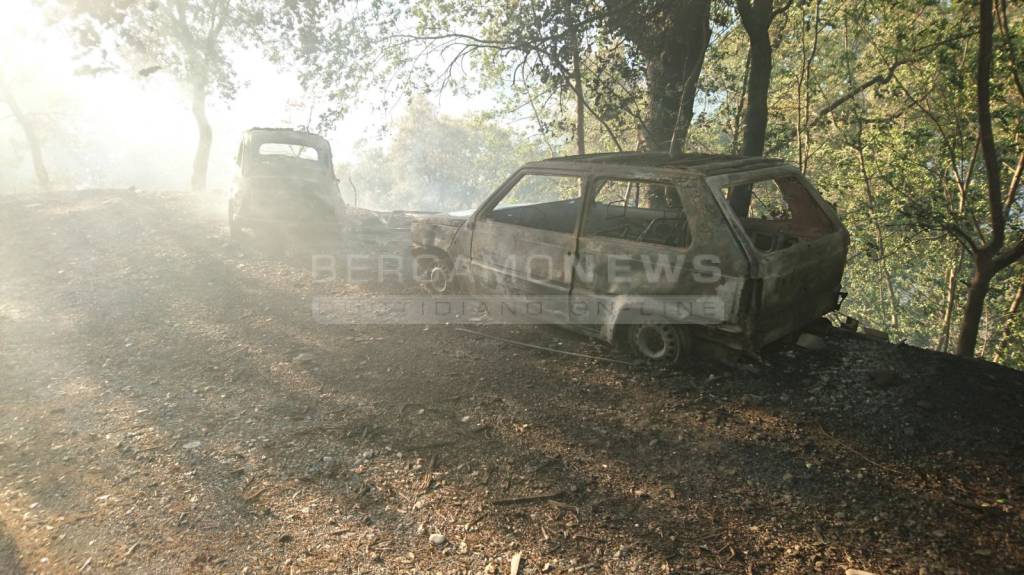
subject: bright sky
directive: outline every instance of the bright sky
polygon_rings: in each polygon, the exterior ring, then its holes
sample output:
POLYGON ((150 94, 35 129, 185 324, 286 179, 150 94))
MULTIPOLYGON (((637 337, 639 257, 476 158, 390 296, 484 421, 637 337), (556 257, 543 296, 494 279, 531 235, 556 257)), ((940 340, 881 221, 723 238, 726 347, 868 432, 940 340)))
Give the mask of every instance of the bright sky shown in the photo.
MULTIPOLYGON (((48 161, 57 165, 51 169, 59 185, 124 187, 130 185, 186 188, 197 134, 185 90, 173 79, 159 72, 143 80, 128 73, 108 73, 97 76, 75 75, 74 49, 67 37, 47 29, 41 13, 31 0, 4 0, 0 13, 0 66, 24 108, 38 123, 48 161), (85 180, 75 173, 74 182, 61 180, 61 152, 71 152, 84 162, 93 155, 113 158, 113 167, 96 160, 97 168, 85 180)), ((253 50, 237 54, 235 60, 240 87, 233 101, 211 100, 209 116, 214 129, 214 145, 211 158, 210 186, 223 187, 230 183, 233 155, 242 131, 251 126, 298 127, 307 124, 311 107, 320 112, 325 103, 304 92, 294 73, 283 71, 266 61, 260 51, 253 50)), ((381 128, 391 119, 364 103, 354 107, 333 132, 326 134, 339 160, 350 159, 358 148, 381 139, 381 128)), ((14 165, 22 176, 30 171, 19 128, 0 103, 0 169, 14 165)), ((437 100, 441 112, 455 117, 493 105, 493 98, 486 95, 473 98, 447 95, 437 100)), ((73 168, 64 160, 68 174, 73 168)), ((401 114, 397 108, 390 115, 401 114)))

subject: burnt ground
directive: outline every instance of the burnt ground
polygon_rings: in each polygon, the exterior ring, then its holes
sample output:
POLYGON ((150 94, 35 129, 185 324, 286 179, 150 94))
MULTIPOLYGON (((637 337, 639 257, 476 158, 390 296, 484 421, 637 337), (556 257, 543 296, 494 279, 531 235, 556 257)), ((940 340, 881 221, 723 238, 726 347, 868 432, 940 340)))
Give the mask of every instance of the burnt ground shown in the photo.
MULTIPOLYGON (((835 332, 820 352, 785 346, 767 353, 755 371, 702 363, 675 373, 526 349, 443 326, 321 325, 311 318, 313 296, 344 294, 370 298, 387 290, 410 294, 411 286, 313 282, 308 258, 271 259, 229 243, 220 212, 197 209, 188 195, 92 191, 52 197, 0 196, 0 573, 509 573, 511 557, 521 553, 521 573, 842 573, 849 567, 880 573, 1024 573, 1024 378, 1013 370, 835 332)), ((491 326, 474 328, 501 337, 595 355, 612 353, 601 345, 553 327, 491 326)))

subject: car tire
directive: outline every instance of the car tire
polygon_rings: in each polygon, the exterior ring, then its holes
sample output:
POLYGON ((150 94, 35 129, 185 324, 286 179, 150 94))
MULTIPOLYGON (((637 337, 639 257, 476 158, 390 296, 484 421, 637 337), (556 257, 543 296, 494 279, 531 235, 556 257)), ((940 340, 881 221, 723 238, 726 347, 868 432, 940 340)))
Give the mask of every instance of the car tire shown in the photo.
POLYGON ((681 364, 687 357, 691 350, 691 340, 689 335, 683 327, 669 322, 654 319, 626 326, 626 333, 627 343, 630 350, 635 356, 652 364, 668 366, 681 364))
POLYGON ((434 294, 450 294, 455 292, 455 279, 452 273, 452 267, 447 261, 439 260, 433 268, 429 271, 426 284, 429 291, 434 294))
POLYGON ((452 263, 445 257, 431 254, 429 257, 425 257, 420 263, 425 264, 422 269, 421 282, 428 292, 435 295, 450 294, 456 291, 456 286, 452 263))

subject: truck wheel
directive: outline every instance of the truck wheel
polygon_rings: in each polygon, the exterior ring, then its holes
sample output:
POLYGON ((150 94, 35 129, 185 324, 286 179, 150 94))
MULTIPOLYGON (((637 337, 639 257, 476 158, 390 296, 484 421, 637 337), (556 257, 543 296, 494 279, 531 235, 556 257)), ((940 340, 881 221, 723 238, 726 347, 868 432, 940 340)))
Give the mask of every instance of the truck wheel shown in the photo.
POLYGON ((679 365, 690 351, 691 346, 689 337, 685 330, 680 326, 670 323, 653 320, 627 326, 627 335, 629 347, 635 355, 649 362, 661 365, 679 365))

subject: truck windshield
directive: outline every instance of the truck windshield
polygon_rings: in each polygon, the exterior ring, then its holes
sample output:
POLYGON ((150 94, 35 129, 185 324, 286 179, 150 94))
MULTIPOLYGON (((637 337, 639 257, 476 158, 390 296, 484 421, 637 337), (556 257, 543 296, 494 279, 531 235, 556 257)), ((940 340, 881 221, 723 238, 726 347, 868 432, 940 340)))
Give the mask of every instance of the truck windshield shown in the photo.
POLYGON ((299 144, 282 143, 274 142, 263 142, 258 149, 258 154, 263 157, 272 156, 284 157, 318 162, 320 158, 320 154, 316 148, 299 144))

